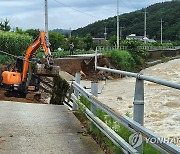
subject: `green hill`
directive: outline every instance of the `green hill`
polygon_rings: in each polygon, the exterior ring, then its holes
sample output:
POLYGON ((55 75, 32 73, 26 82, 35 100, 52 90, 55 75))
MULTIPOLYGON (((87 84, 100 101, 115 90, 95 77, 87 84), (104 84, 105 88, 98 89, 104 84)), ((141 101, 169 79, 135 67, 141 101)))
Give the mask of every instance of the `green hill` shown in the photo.
MULTIPOLYGON (((166 40, 180 40, 180 1, 178 0, 172 0, 174 1, 158 3, 147 7, 147 34, 149 38, 154 38, 152 39, 160 40, 160 23, 161 17, 163 20, 163 38, 166 40)), ((124 39, 127 35, 131 34, 135 34, 143 36, 144 34, 144 9, 143 9, 132 12, 120 15, 120 26, 124 27, 122 32, 122 36, 124 39)), ((76 30, 72 31, 72 35, 77 36, 84 36, 89 33, 94 37, 104 37, 104 30, 106 26, 107 28, 107 37, 109 38, 114 35, 116 35, 116 16, 104 20, 98 21, 83 28, 80 28, 76 30)))
POLYGON ((54 29, 51 31, 61 33, 65 35, 69 35, 71 31, 72 30, 64 29, 54 29))

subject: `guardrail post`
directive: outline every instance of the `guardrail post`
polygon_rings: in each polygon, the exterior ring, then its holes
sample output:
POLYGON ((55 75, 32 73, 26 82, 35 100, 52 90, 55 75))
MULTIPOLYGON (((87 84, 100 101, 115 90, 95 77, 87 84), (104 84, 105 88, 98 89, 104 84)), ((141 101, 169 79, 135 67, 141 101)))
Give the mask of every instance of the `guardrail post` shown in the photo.
MULTIPOLYGON (((134 103, 133 101, 134 107, 133 116, 133 120, 137 122, 143 126, 144 122, 144 80, 138 79, 138 76, 136 79, 135 91, 134 98, 134 103)), ((136 149, 141 153, 143 153, 143 143, 138 147, 136 149)))
MULTIPOLYGON (((94 96, 98 97, 98 83, 94 81, 92 81, 91 84, 91 92, 94 96)), ((96 107, 92 102, 91 104, 91 112, 94 114, 96 114, 96 107)))
POLYGON ((144 80, 141 80, 137 78, 136 81, 135 89, 134 100, 133 104, 134 104, 133 120, 137 122, 142 125, 144 124, 144 80))
POLYGON ((97 54, 98 50, 96 46, 95 57, 95 72, 97 69, 97 54))
MULTIPOLYGON (((92 81, 91 84, 91 92, 94 96, 98 97, 98 83, 94 81, 92 81)), ((92 102, 91 105, 91 109, 90 109, 93 114, 96 115, 96 107, 92 102)), ((91 123, 90 128, 91 133, 92 132, 94 127, 93 123, 91 123)))
MULTIPOLYGON (((75 83, 76 81, 79 85, 80 83, 80 72, 77 72, 75 76, 75 83)), ((73 102, 73 108, 72 106, 73 111, 77 111, 78 109, 78 107, 76 103, 77 102, 73 102)), ((74 91, 74 95, 78 98, 79 92, 76 88, 74 91)))

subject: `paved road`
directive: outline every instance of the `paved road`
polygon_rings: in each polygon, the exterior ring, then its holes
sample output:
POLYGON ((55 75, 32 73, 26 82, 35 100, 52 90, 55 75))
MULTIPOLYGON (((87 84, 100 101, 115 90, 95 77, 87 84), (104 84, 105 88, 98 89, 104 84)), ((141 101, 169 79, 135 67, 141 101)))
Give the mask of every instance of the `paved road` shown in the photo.
POLYGON ((23 103, 11 102, 0 101, 0 154, 19 154, 23 153, 30 154, 95 154, 99 154, 103 153, 97 144, 88 136, 83 136, 80 122, 76 118, 71 111, 68 110, 66 106, 62 106, 39 104, 27 104, 23 103))

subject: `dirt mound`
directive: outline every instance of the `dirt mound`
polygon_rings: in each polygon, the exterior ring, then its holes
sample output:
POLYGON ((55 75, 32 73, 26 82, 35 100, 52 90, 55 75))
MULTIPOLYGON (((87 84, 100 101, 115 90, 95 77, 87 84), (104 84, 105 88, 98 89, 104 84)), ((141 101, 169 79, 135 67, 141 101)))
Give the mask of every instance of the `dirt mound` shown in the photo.
MULTIPOLYGON (((94 80, 92 81, 104 80, 109 79, 118 78, 121 76, 119 75, 103 71, 95 70, 95 58, 93 57, 88 59, 78 58, 63 58, 55 59, 55 65, 61 66, 60 67, 61 69, 65 71, 74 76, 75 76, 76 72, 80 72, 81 74, 81 78, 84 80, 94 80)), ((98 57, 98 64, 96 65, 103 67, 107 67, 112 68, 111 64, 110 63, 107 58, 103 57, 105 56, 102 56, 98 57)))

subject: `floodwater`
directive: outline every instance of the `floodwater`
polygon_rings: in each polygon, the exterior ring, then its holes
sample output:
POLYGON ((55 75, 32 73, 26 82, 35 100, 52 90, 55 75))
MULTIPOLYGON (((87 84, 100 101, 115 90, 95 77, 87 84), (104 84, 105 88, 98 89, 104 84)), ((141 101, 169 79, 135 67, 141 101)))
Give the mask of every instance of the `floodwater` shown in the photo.
MULTIPOLYGON (((145 82, 145 113, 144 126, 151 130, 162 137, 179 139, 180 142, 180 90, 175 89, 149 82, 145 82)), ((124 115, 127 113, 132 117, 133 113, 133 103, 135 87, 135 78, 127 77, 121 79, 111 80, 99 82, 99 88, 100 93, 98 97, 100 100, 116 110, 121 114, 124 115)), ((180 84, 180 59, 176 59, 168 62, 156 65, 141 71, 144 75, 169 81, 180 84)), ((87 82, 83 82, 81 83, 87 86, 87 82)), ((180 145, 180 143, 177 143, 176 144, 180 145)))

